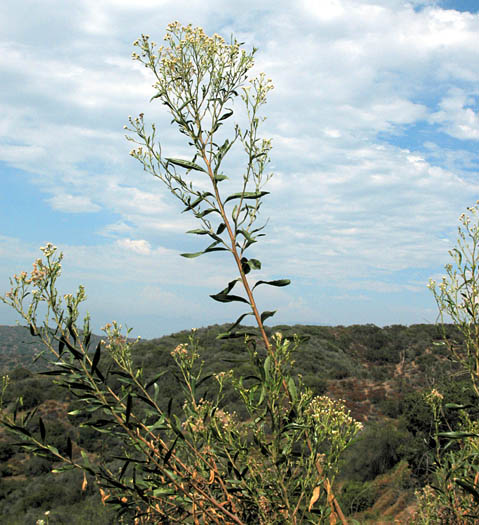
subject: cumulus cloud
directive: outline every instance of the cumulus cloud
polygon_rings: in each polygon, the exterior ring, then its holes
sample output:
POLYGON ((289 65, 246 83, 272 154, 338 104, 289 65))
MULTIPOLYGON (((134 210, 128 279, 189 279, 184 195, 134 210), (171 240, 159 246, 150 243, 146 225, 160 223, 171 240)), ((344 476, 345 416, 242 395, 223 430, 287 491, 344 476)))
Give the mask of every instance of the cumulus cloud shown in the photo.
POLYGON ((121 248, 143 255, 147 255, 151 253, 151 246, 149 242, 145 240, 121 239, 116 241, 116 244, 121 248))
MULTIPOLYGON (((0 6, 0 74, 3 80, 0 90, 0 160, 24 173, 25 183, 39 188, 53 210, 70 213, 108 212, 113 218, 94 230, 102 235, 105 249, 137 266, 139 276, 155 268, 147 261, 161 257, 174 282, 182 283, 177 251, 194 251, 203 247, 197 240, 186 239, 181 233, 196 226, 187 214, 180 215, 181 206, 127 154, 130 148, 121 129, 128 116, 144 112, 147 120, 157 122, 161 143, 170 156, 190 156, 162 106, 147 102, 153 93, 149 71, 130 60, 131 44, 143 31, 159 41, 167 24, 173 19, 204 26, 206 31, 236 35, 250 47, 258 46, 255 71, 265 71, 275 84, 266 112, 265 134, 273 138, 272 169, 276 172, 263 212, 272 218, 264 246, 252 247, 260 255, 273 260, 276 272, 318 288, 335 285, 335 297, 364 296, 367 290, 418 293, 416 270, 435 272, 453 238, 457 216, 478 197, 478 156, 471 143, 479 139, 478 103, 478 14, 441 8, 440 2, 391 0, 337 0, 289 2, 267 0, 259 6, 251 0, 226 5, 218 0, 207 3, 192 0, 126 2, 81 0, 72 5, 55 0, 46 7, 27 1, 32 14, 26 20, 18 3, 8 0, 0 6)), ((306 289, 299 287, 277 297, 292 318, 302 312, 310 319, 318 304, 302 297, 300 307, 292 308, 306 289)), ((201 279, 207 284, 209 267, 201 262, 189 283, 201 279)), ((113 275, 107 257, 94 257, 104 274, 113 275)), ((91 248, 68 246, 79 251, 79 261, 92 260, 91 248)), ((229 163, 232 178, 241 173, 239 156, 229 163)), ((214 287, 230 275, 226 269, 215 270, 214 287)))

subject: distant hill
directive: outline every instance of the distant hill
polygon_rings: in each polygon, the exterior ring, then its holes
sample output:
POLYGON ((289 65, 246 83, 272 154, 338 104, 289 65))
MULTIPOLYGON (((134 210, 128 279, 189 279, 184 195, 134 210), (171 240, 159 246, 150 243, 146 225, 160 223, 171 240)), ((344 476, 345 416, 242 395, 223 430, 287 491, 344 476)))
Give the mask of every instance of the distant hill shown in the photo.
MULTIPOLYGON (((408 512, 414 505, 414 487, 423 485, 428 478, 427 461, 431 423, 429 411, 422 393, 433 386, 444 394, 444 402, 468 402, 467 382, 463 378, 457 364, 450 360, 447 349, 441 344, 442 334, 438 326, 422 324, 409 326, 395 325, 382 328, 369 324, 348 326, 279 325, 267 328, 269 334, 279 331, 287 338, 295 334, 307 338, 295 355, 295 371, 301 375, 305 384, 317 393, 343 399, 354 417, 366 423, 362 436, 349 452, 345 463, 339 500, 346 513, 359 519, 360 523, 385 523, 378 518, 401 519, 395 523, 409 523, 408 512)), ((117 523, 114 515, 100 503, 92 481, 86 493, 79 498, 81 481, 78 473, 67 473, 61 477, 51 474, 52 465, 46 460, 19 453, 4 430, 0 427, 0 514, 9 525, 34 523, 50 510, 50 523, 105 525, 117 523), (76 521, 71 521, 73 507, 76 521)), ((37 374, 48 366, 44 360, 32 361, 42 350, 41 342, 24 327, 0 326, 0 373, 9 372, 12 383, 7 391, 6 404, 11 408, 18 396, 22 396, 25 409, 37 407, 47 425, 47 434, 55 446, 63 447, 68 435, 72 441, 99 458, 105 449, 111 454, 119 444, 105 441, 104 435, 79 425, 67 412, 79 406, 70 394, 53 383, 51 377, 37 374)), ((164 374, 159 382, 161 391, 159 403, 167 406, 171 397, 175 411, 182 401, 175 374, 176 370, 170 353, 179 343, 186 342, 191 333, 183 331, 156 339, 142 341, 133 347, 134 365, 143 368, 146 381, 165 369, 172 373, 164 374)), ((197 330, 205 374, 233 368, 238 375, 248 375, 250 371, 244 357, 244 344, 241 339, 217 340, 217 335, 225 331, 227 325, 214 325, 197 330)), ((225 403, 230 410, 241 412, 233 391, 226 389, 225 403)), ((446 326, 447 337, 461 343, 460 334, 454 326, 446 326)), ((106 367, 109 357, 106 351, 98 367, 106 367)), ((212 386, 207 381, 198 396, 212 386)))
POLYGON ((25 367, 37 371, 40 367, 39 363, 34 363, 33 361, 43 349, 41 342, 38 338, 31 336, 28 328, 20 326, 12 326, 0 325, 0 372, 5 373, 6 371, 21 367, 25 367))
MULTIPOLYGON (((36 372, 43 370, 48 367, 48 363, 40 356, 45 349, 40 339, 31 335, 29 327, 21 326, 16 326, 0 325, 0 375, 15 369, 23 367, 36 372)), ((100 340, 100 336, 92 335, 92 344, 96 344, 100 340)), ((46 354, 45 357, 51 360, 51 355, 46 354)))

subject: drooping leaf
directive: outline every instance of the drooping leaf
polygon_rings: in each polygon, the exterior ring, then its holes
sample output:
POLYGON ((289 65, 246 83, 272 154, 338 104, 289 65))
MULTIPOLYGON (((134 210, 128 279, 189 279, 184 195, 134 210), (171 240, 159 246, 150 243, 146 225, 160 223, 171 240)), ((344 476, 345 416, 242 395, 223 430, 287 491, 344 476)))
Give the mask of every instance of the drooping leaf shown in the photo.
POLYGON ((310 500, 308 508, 308 512, 310 512, 313 506, 319 498, 320 494, 321 487, 319 485, 314 488, 313 493, 310 500))
POLYGON ((190 161, 182 159, 172 158, 166 158, 166 161, 172 164, 185 168, 189 170, 194 170, 206 173, 206 170, 204 169, 200 166, 190 161))
POLYGON ((225 113, 217 120, 219 121, 226 120, 228 118, 232 115, 233 115, 233 110, 229 109, 227 109, 225 113))
POLYGON ((279 279, 281 280, 263 281, 264 280, 257 281, 253 287, 253 289, 262 284, 266 284, 272 286, 279 287, 283 287, 288 285, 292 282, 288 279, 279 279))
POLYGON ((64 343, 64 344, 76 359, 82 359, 83 355, 77 349, 73 347, 71 343, 62 335, 59 341, 64 343))
POLYGON ((261 314, 261 321, 263 324, 265 320, 275 315, 276 311, 276 310, 274 311, 265 311, 262 313, 261 314))
POLYGON ((244 298, 239 296, 226 294, 222 293, 217 293, 219 294, 210 295, 211 298, 219 302, 225 303, 232 302, 240 302, 248 304, 250 304, 248 300, 244 298))
POLYGON ((476 488, 476 486, 471 483, 469 483, 466 481, 459 479, 455 479, 455 482, 465 490, 471 494, 476 502, 477 504, 479 501, 479 493, 476 488))

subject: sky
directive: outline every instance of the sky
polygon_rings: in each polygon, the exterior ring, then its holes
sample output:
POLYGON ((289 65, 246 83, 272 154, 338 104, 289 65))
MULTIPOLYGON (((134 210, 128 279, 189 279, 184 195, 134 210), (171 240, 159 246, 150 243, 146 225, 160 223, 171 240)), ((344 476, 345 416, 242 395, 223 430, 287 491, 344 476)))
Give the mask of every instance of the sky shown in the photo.
MULTIPOLYGON (((271 170, 274 174, 262 210, 267 235, 249 251, 264 263, 258 279, 291 278, 290 287, 257 289, 260 310, 277 310, 274 323, 340 325, 371 323, 378 325, 432 323, 438 318, 435 302, 426 286, 429 278, 439 278, 456 238, 459 215, 479 198, 479 12, 477 0, 410 1, 404 0, 254 0, 188 0, 44 0, 2 0, 0 10, 0 293, 9 290, 8 277, 30 268, 42 245, 50 241, 64 253, 61 293, 73 292, 80 284, 85 285, 94 331, 113 319, 133 329, 132 334, 150 338, 185 329, 232 321, 245 309, 209 299, 235 276, 233 264, 223 253, 185 260, 179 253, 204 249, 204 239, 183 233, 197 226, 166 189, 129 156, 130 146, 123 129, 129 117, 144 113, 146 121, 157 123, 165 156, 186 151, 162 104, 148 101, 155 93, 150 72, 131 59, 132 43, 143 33, 160 42, 171 20, 203 27, 207 34, 233 35, 249 49, 258 48, 253 75, 263 70, 275 86, 264 109, 263 135, 272 139, 271 170)), ((0 324, 15 324, 19 315, 0 303, 0 324)), ((230 178, 241 175, 232 167, 230 178)))

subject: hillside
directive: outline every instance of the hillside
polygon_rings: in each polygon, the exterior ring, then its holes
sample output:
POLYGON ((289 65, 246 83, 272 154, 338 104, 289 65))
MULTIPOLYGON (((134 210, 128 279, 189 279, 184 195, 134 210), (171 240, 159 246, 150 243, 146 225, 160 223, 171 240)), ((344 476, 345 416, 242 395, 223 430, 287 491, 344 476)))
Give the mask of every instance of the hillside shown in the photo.
MULTIPOLYGON (((446 400, 470 397, 455 364, 449 360, 445 349, 439 344, 443 336, 435 325, 392 326, 381 328, 371 325, 325 327, 321 326, 281 325, 267 329, 288 336, 295 334, 308 338, 296 354, 296 370, 316 393, 344 399, 354 416, 366 425, 361 437, 348 454, 342 474, 340 501, 347 514, 360 516, 363 523, 378 523, 389 516, 407 520, 407 509, 413 498, 413 489, 427 480, 431 417, 420 391, 433 385, 443 392, 446 400)), ((45 511, 50 511, 50 523, 107 524, 116 522, 107 507, 102 506, 91 482, 85 492, 81 491, 81 476, 77 473, 51 474, 52 465, 46 460, 19 453, 4 431, 0 429, 0 515, 8 517, 8 525, 35 523, 45 511)), ((79 426, 87 420, 66 415, 79 403, 54 384, 51 378, 37 373, 47 365, 41 359, 32 365, 32 359, 40 350, 39 343, 24 328, 2 326, 0 330, 1 370, 13 379, 5 403, 12 408, 18 396, 22 396, 24 409, 37 407, 45 423, 50 442, 59 448, 65 447, 67 437, 99 460, 107 449, 111 456, 118 445, 87 426, 79 426)), ((143 369, 147 380, 166 368, 169 372, 161 378, 162 403, 166 406, 171 398, 176 408, 181 401, 170 352, 178 344, 187 340, 189 333, 185 331, 160 338, 141 342, 135 346, 134 357, 136 364, 143 369)), ((215 325, 197 330, 207 373, 233 368, 237 374, 248 374, 248 366, 241 360, 244 351, 242 340, 219 341, 216 337, 226 326, 215 325)), ((225 402, 232 411, 237 409, 233 392, 227 392, 225 402)), ((458 332, 450 325, 446 330, 449 337, 459 340, 458 332)))

